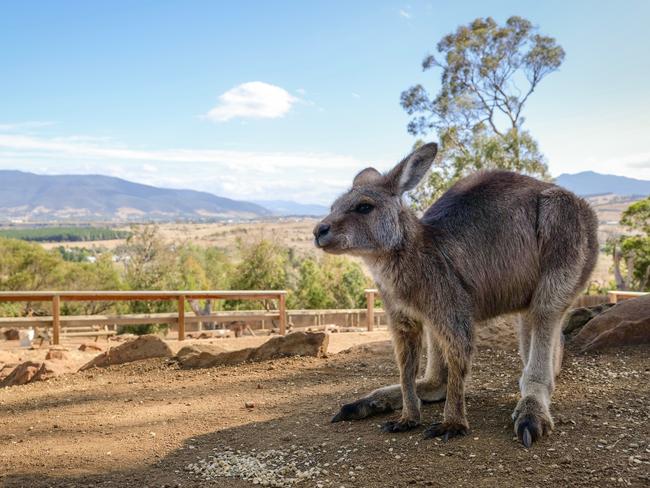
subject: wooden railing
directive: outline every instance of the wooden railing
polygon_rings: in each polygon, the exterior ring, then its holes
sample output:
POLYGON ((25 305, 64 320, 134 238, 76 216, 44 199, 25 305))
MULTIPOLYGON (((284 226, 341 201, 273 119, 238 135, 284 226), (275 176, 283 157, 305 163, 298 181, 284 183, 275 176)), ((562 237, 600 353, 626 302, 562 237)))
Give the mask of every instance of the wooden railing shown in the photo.
POLYGON ((616 303, 623 300, 634 298, 638 298, 638 297, 650 294, 650 293, 646 292, 622 291, 609 291, 608 294, 609 301, 612 303, 616 303))
MULTIPOLYGON (((188 318, 185 313, 185 301, 189 299, 254 300, 278 300, 278 309, 264 314, 266 318, 277 318, 279 322, 279 334, 286 334, 287 319, 286 308, 286 291, 268 290, 259 291, 49 291, 27 292, 0 292, 0 301, 17 302, 51 302, 52 308, 52 317, 28 317, 16 319, 27 325, 43 325, 52 327, 52 344, 60 344, 62 318, 61 313, 61 302, 70 301, 175 301, 177 305, 177 316, 171 320, 164 320, 164 323, 178 323, 178 340, 185 340, 185 325, 188 318)), ((123 315, 118 318, 111 319, 103 317, 107 320, 120 321, 129 324, 132 319, 137 323, 161 323, 162 318, 155 317, 156 314, 140 314, 136 316, 123 315)), ((202 316, 192 316, 191 321, 195 322, 212 320, 223 317, 217 314, 202 316)), ((88 320, 93 321, 91 315, 88 320)))

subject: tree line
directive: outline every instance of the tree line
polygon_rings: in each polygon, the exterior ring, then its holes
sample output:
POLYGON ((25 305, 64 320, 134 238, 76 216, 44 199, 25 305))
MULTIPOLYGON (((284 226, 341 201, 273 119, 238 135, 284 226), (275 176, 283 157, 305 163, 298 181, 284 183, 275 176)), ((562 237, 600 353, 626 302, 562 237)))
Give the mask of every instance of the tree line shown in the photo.
POLYGON ((42 228, 8 229, 0 229, 0 237, 38 242, 66 242, 95 241, 127 238, 130 232, 100 227, 44 227, 42 228))
MULTIPOLYGON (((341 256, 297 257, 293 250, 268 240, 259 240, 252 242, 238 241, 237 251, 230 254, 216 247, 201 247, 188 242, 171 242, 163 240, 156 226, 146 226, 134 230, 124 244, 112 250, 94 254, 87 252, 71 252, 62 248, 47 250, 38 244, 0 237, 0 290, 8 291, 29 290, 176 290, 279 289, 288 291, 287 306, 294 309, 349 308, 365 308, 365 289, 373 284, 358 263, 341 256), (92 255, 92 260, 79 260, 80 256, 92 255)), ((149 313, 173 311, 177 305, 170 302, 135 302, 112 302, 64 303, 62 312, 66 314, 128 313, 149 313)), ((0 304, 0 314, 11 316, 30 314, 41 315, 49 313, 49 305, 36 303, 22 304, 0 304)), ((227 309, 265 308, 273 305, 265 302, 234 301, 219 301, 213 309, 227 309)))

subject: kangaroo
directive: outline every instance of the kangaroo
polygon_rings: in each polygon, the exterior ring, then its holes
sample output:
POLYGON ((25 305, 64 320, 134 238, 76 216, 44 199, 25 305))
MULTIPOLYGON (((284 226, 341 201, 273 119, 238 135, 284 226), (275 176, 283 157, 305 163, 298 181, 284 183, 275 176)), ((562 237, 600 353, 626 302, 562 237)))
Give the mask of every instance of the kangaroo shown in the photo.
POLYGON ((362 170, 354 179, 352 188, 333 203, 330 214, 314 228, 315 245, 327 253, 359 255, 369 268, 379 288, 389 322, 401 384, 377 389, 359 400, 342 406, 332 421, 354 420, 402 408, 401 418, 383 423, 383 432, 404 432, 419 427, 421 402, 445 401, 443 421, 430 426, 424 432, 425 437, 441 437, 446 440, 469 432, 465 406, 465 381, 469 371, 474 343, 474 323, 503 314, 517 312, 521 318, 519 337, 523 371, 520 380, 521 398, 512 414, 516 436, 528 448, 554 428, 549 406, 562 359, 561 323, 564 313, 587 282, 598 256, 597 218, 587 202, 561 187, 508 171, 481 171, 458 181, 419 218, 402 200, 402 195, 415 187, 431 166, 438 151, 436 143, 421 146, 384 175, 372 167, 362 170), (428 350, 424 377, 417 379, 423 342, 428 350))

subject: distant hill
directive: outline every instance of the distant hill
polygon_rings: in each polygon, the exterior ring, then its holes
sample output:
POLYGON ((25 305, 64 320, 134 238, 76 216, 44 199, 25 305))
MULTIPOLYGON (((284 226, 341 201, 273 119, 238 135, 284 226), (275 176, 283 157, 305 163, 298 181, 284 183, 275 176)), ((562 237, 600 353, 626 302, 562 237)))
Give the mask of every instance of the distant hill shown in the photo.
POLYGON ((257 204, 220 197, 206 192, 160 188, 131 182, 117 178, 99 175, 40 175, 18 171, 0 170, 0 221, 22 220, 27 221, 81 221, 104 220, 135 221, 165 221, 177 219, 213 220, 226 219, 247 219, 271 216, 271 212, 257 204))
POLYGON ((587 171, 575 174, 563 174, 554 179, 557 184, 570 190, 579 195, 585 196, 605 194, 612 194, 624 196, 646 196, 650 195, 650 181, 620 176, 596 173, 591 171, 587 171))
POLYGON ((267 200, 263 201, 254 201, 258 204, 271 211, 274 215, 281 216, 323 216, 329 213, 328 207, 322 205, 310 204, 303 204, 291 201, 277 200, 267 200))

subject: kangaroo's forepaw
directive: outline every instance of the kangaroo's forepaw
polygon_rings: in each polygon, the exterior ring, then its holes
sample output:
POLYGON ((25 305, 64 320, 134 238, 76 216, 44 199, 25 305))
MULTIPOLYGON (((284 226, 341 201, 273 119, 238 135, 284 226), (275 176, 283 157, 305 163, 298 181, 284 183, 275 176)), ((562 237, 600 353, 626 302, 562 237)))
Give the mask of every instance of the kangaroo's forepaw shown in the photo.
POLYGON ((374 415, 382 413, 389 413, 393 411, 393 409, 390 405, 365 398, 361 399, 351 403, 342 405, 339 412, 332 418, 331 422, 336 422, 362 419, 374 415))
POLYGON ((388 433, 404 432, 412 430, 420 425, 420 422, 413 420, 405 420, 402 419, 394 421, 388 421, 383 424, 381 428, 382 431, 388 433))
POLYGON ((534 396, 521 399, 513 413, 514 425, 514 430, 520 442, 527 448, 531 447, 533 443, 550 433, 554 427, 553 421, 548 409, 538 400, 534 396))
POLYGON ((454 422, 438 422, 433 424, 424 431, 423 436, 426 438, 430 438, 441 437, 445 442, 454 437, 464 436, 469 432, 469 428, 467 424, 454 422))

